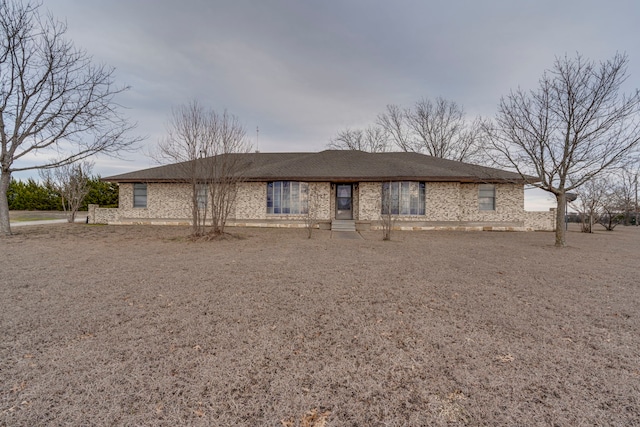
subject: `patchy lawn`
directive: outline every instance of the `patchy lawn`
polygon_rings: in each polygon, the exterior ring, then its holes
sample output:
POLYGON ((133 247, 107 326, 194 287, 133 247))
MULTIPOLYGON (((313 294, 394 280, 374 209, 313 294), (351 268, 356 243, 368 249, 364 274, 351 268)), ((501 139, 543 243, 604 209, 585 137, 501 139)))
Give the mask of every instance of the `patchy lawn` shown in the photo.
MULTIPOLYGON (((61 211, 13 211, 9 211, 10 221, 13 222, 35 221, 46 220, 65 219, 68 217, 68 213, 61 211)), ((88 213, 86 212, 79 212, 78 216, 84 215, 85 217, 88 213)))
POLYGON ((614 232, 569 233, 569 248, 555 249, 551 233, 396 232, 391 242, 382 242, 380 233, 362 233, 366 240, 330 240, 330 232, 316 232, 310 241, 303 230, 239 229, 240 239, 193 243, 183 238, 188 229, 177 227, 55 225, 16 228, 14 236, 0 240, 0 425, 172 425, 309 426, 536 425, 638 425, 640 418, 640 280, 639 276, 640 228, 619 226, 614 232))

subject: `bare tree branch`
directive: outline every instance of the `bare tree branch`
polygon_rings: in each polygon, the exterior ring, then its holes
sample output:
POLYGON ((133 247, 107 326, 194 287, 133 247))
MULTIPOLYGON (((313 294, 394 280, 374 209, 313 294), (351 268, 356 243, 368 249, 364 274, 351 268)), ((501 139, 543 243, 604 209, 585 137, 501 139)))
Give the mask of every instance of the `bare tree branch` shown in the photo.
POLYGON ((89 180, 94 164, 86 160, 77 163, 61 165, 54 169, 39 169, 40 175, 47 185, 54 189, 60 194, 62 203, 63 210, 68 213, 68 223, 74 223, 78 212, 90 190, 89 180))
POLYGON ((579 214, 581 222, 581 228, 582 232, 589 233, 593 233, 593 224, 599 222, 602 213, 602 209, 609 187, 608 181, 602 177, 592 179, 579 188, 576 192, 577 198, 571 205, 579 214))
POLYGON ((408 128, 407 128, 405 120, 406 112, 396 105, 391 104, 386 106, 386 111, 378 116, 377 124, 385 130, 395 144, 403 151, 413 151, 408 128))
POLYGON ((128 132, 134 127, 120 113, 115 97, 129 88, 114 86, 114 68, 94 64, 91 57, 84 51, 76 48, 71 41, 65 39, 66 25, 47 14, 40 14, 40 4, 13 0, 0 0, 0 234, 10 234, 6 194, 12 173, 18 171, 55 168, 81 160, 98 153, 114 154, 130 147, 140 139, 127 137, 128 132))
POLYGON ((485 126, 493 154, 504 166, 513 167, 526 179, 526 175, 539 177, 541 181, 529 183, 555 194, 558 204, 556 223, 556 246, 565 246, 564 222, 566 193, 578 188, 611 168, 620 167, 632 159, 640 142, 640 93, 636 90, 631 95, 620 94, 621 86, 627 78, 626 69, 628 60, 625 55, 617 54, 610 60, 597 64, 580 56, 556 58, 554 66, 543 74, 538 89, 528 92, 518 89, 501 99, 495 123, 485 126))
POLYGON ((388 134, 381 126, 370 126, 363 130, 359 129, 352 130, 348 128, 338 133, 328 144, 328 148, 342 150, 356 150, 375 153, 388 151, 389 146, 388 141, 388 134))
POLYGON ((434 101, 424 98, 416 103, 413 108, 403 109, 395 105, 388 105, 385 113, 378 116, 378 123, 390 136, 399 149, 403 151, 423 153, 436 157, 459 161, 476 162, 483 160, 481 119, 478 118, 472 122, 467 121, 463 107, 455 102, 439 97, 434 101))
POLYGON ((438 97, 434 102, 427 99, 423 99, 416 103, 413 109, 406 112, 406 119, 409 127, 416 137, 414 141, 412 151, 421 152, 437 157, 461 161, 468 161, 480 151, 480 147, 476 143, 480 129, 476 121, 469 125, 466 121, 463 107, 455 102, 438 97))
POLYGON ((248 153, 252 148, 245 136, 245 130, 237 118, 225 111, 221 114, 213 110, 206 109, 197 101, 193 101, 188 104, 174 108, 167 129, 167 137, 159 143, 156 159, 162 162, 176 163, 182 174, 180 181, 188 183, 191 189, 190 207, 192 214, 192 236, 198 237, 206 234, 207 215, 211 213, 212 233, 216 236, 224 233, 224 227, 234 205, 238 184, 243 180, 242 173, 244 167, 236 153, 248 153))

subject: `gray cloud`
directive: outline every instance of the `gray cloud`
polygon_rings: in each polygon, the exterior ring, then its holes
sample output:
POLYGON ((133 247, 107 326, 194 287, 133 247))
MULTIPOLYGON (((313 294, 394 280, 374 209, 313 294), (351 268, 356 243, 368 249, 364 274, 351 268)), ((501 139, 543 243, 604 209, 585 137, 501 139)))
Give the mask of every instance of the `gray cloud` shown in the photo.
MULTIPOLYGON (((245 123, 253 140, 259 125, 261 151, 307 151, 323 149, 329 138, 344 127, 366 125, 391 102, 408 106, 422 97, 443 96, 463 104, 469 114, 493 116, 499 98, 514 87, 534 88, 543 71, 551 66, 556 55, 581 53, 596 61, 610 58, 617 51, 629 53, 630 90, 640 75, 639 31, 635 23, 640 7, 635 0, 515 2, 511 0, 473 1, 340 1, 258 0, 214 1, 205 0, 173 1, 114 0, 108 1, 47 0, 44 6, 55 16, 68 21, 70 38, 100 61, 116 67, 118 82, 133 86, 121 99, 131 119, 139 123, 138 133, 149 136, 145 144, 152 147, 163 134, 171 107, 195 98, 216 109, 227 108, 245 123)), ((118 163, 99 159, 95 168, 104 175, 122 171, 118 163)), ((123 163, 122 168, 130 170, 148 165, 141 152, 126 156, 134 161, 123 163)))

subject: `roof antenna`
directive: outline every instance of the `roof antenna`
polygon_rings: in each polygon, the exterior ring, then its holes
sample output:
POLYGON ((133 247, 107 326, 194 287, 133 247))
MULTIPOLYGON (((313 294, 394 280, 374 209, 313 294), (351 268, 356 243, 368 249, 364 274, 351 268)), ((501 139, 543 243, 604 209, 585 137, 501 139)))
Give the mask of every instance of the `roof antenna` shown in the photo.
POLYGON ((259 150, 259 128, 260 127, 256 126, 256 148, 255 152, 257 153, 261 152, 259 150))

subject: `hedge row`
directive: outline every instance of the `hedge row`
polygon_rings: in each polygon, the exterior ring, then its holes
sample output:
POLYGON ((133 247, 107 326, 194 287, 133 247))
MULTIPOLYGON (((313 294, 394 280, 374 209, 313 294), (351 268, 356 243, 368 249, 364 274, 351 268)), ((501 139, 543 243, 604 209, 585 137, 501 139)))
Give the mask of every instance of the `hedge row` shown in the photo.
MULTIPOLYGON (((10 210, 63 210, 60 194, 59 194, 51 187, 45 184, 37 182, 30 178, 26 182, 19 180, 12 179, 8 191, 8 202, 10 210)), ((90 189, 80 210, 87 210, 88 204, 97 204, 103 207, 117 207, 118 203, 118 188, 117 184, 104 182, 100 181, 100 176, 96 176, 89 179, 90 189)))

